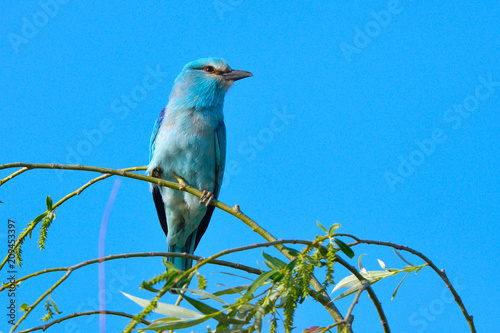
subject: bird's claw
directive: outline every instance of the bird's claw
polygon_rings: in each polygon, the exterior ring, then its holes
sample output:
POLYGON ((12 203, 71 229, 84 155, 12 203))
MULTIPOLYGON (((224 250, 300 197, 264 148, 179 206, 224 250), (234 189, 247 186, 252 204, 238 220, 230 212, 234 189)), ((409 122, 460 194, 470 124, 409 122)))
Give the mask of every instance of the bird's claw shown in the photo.
POLYGON ((187 184, 181 177, 174 173, 172 173, 172 175, 177 181, 180 184, 179 189, 180 190, 184 190, 187 185, 187 184))
POLYGON ((209 205, 214 198, 214 197, 213 193, 209 192, 210 191, 203 190, 202 195, 199 202, 200 204, 204 204, 205 206, 209 206, 209 205))

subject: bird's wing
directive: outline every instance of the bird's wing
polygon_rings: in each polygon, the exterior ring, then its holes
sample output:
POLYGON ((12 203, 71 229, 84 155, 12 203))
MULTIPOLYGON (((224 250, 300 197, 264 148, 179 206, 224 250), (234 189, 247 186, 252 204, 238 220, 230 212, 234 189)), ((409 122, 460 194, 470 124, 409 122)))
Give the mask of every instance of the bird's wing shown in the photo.
POLYGON ((151 160, 154 152, 156 140, 157 135, 162 122, 164 118, 164 116, 166 109, 162 109, 159 116, 154 125, 153 130, 150 141, 149 158, 150 162, 151 160))
MULTIPOLYGON (((163 201, 160 190, 158 186, 153 185, 152 190, 153 198, 161 226, 166 236, 167 236, 168 232, 167 222, 164 204, 163 201)), ((159 129, 164 118, 165 108, 160 112, 160 114, 154 125, 152 134, 150 142, 149 159, 151 161, 155 148, 156 139, 159 129)))
MULTIPOLYGON (((226 153, 226 130, 225 125, 222 120, 217 127, 214 133, 215 153, 215 173, 214 178, 215 182, 213 192, 213 194, 217 199, 219 192, 222 182, 225 165, 226 153)), ((195 250, 201 238, 205 232, 207 228, 215 207, 213 206, 208 206, 205 216, 202 219, 197 229, 195 242, 194 248, 195 250)))

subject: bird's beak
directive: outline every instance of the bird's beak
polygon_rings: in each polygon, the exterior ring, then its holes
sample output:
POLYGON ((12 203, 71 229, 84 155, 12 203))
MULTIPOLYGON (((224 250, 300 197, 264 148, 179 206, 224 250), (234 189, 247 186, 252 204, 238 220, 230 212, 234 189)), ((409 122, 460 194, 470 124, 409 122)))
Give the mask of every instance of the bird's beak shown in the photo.
POLYGON ((253 74, 247 71, 239 70, 231 70, 233 71, 223 73, 221 74, 226 80, 235 81, 239 80, 244 78, 253 76, 253 74))

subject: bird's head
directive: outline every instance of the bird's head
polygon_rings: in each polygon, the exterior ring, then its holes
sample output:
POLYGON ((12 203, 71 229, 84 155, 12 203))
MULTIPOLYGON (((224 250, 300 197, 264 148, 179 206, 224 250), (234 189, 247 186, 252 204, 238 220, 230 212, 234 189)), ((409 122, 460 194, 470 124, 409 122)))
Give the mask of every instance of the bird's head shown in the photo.
POLYGON ((225 93, 235 81, 254 75, 250 72, 239 70, 232 70, 230 66, 221 58, 203 58, 186 64, 181 72, 176 79, 170 98, 177 100, 186 106, 203 107, 208 107, 222 105, 225 93))

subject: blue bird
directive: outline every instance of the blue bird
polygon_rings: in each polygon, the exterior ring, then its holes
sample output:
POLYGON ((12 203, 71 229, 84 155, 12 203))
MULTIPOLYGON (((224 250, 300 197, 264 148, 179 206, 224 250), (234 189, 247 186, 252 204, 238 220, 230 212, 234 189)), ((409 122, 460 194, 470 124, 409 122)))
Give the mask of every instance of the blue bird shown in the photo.
MULTIPOLYGON (((226 149, 226 131, 223 119, 223 105, 225 93, 236 80, 254 76, 249 71, 232 70, 222 58, 204 58, 186 64, 175 80, 168 104, 161 112, 154 126, 150 144, 150 161, 147 172, 152 176, 172 181, 179 177, 185 180, 188 184, 205 192, 202 200, 188 193, 154 185, 151 186, 154 201, 161 226, 167 238, 167 242, 170 252, 183 253, 193 253, 207 228, 215 206, 208 206, 212 197, 217 198, 221 187, 225 163, 226 149)), ((168 258, 177 268, 184 271, 192 267, 192 260, 183 258, 168 258)))

